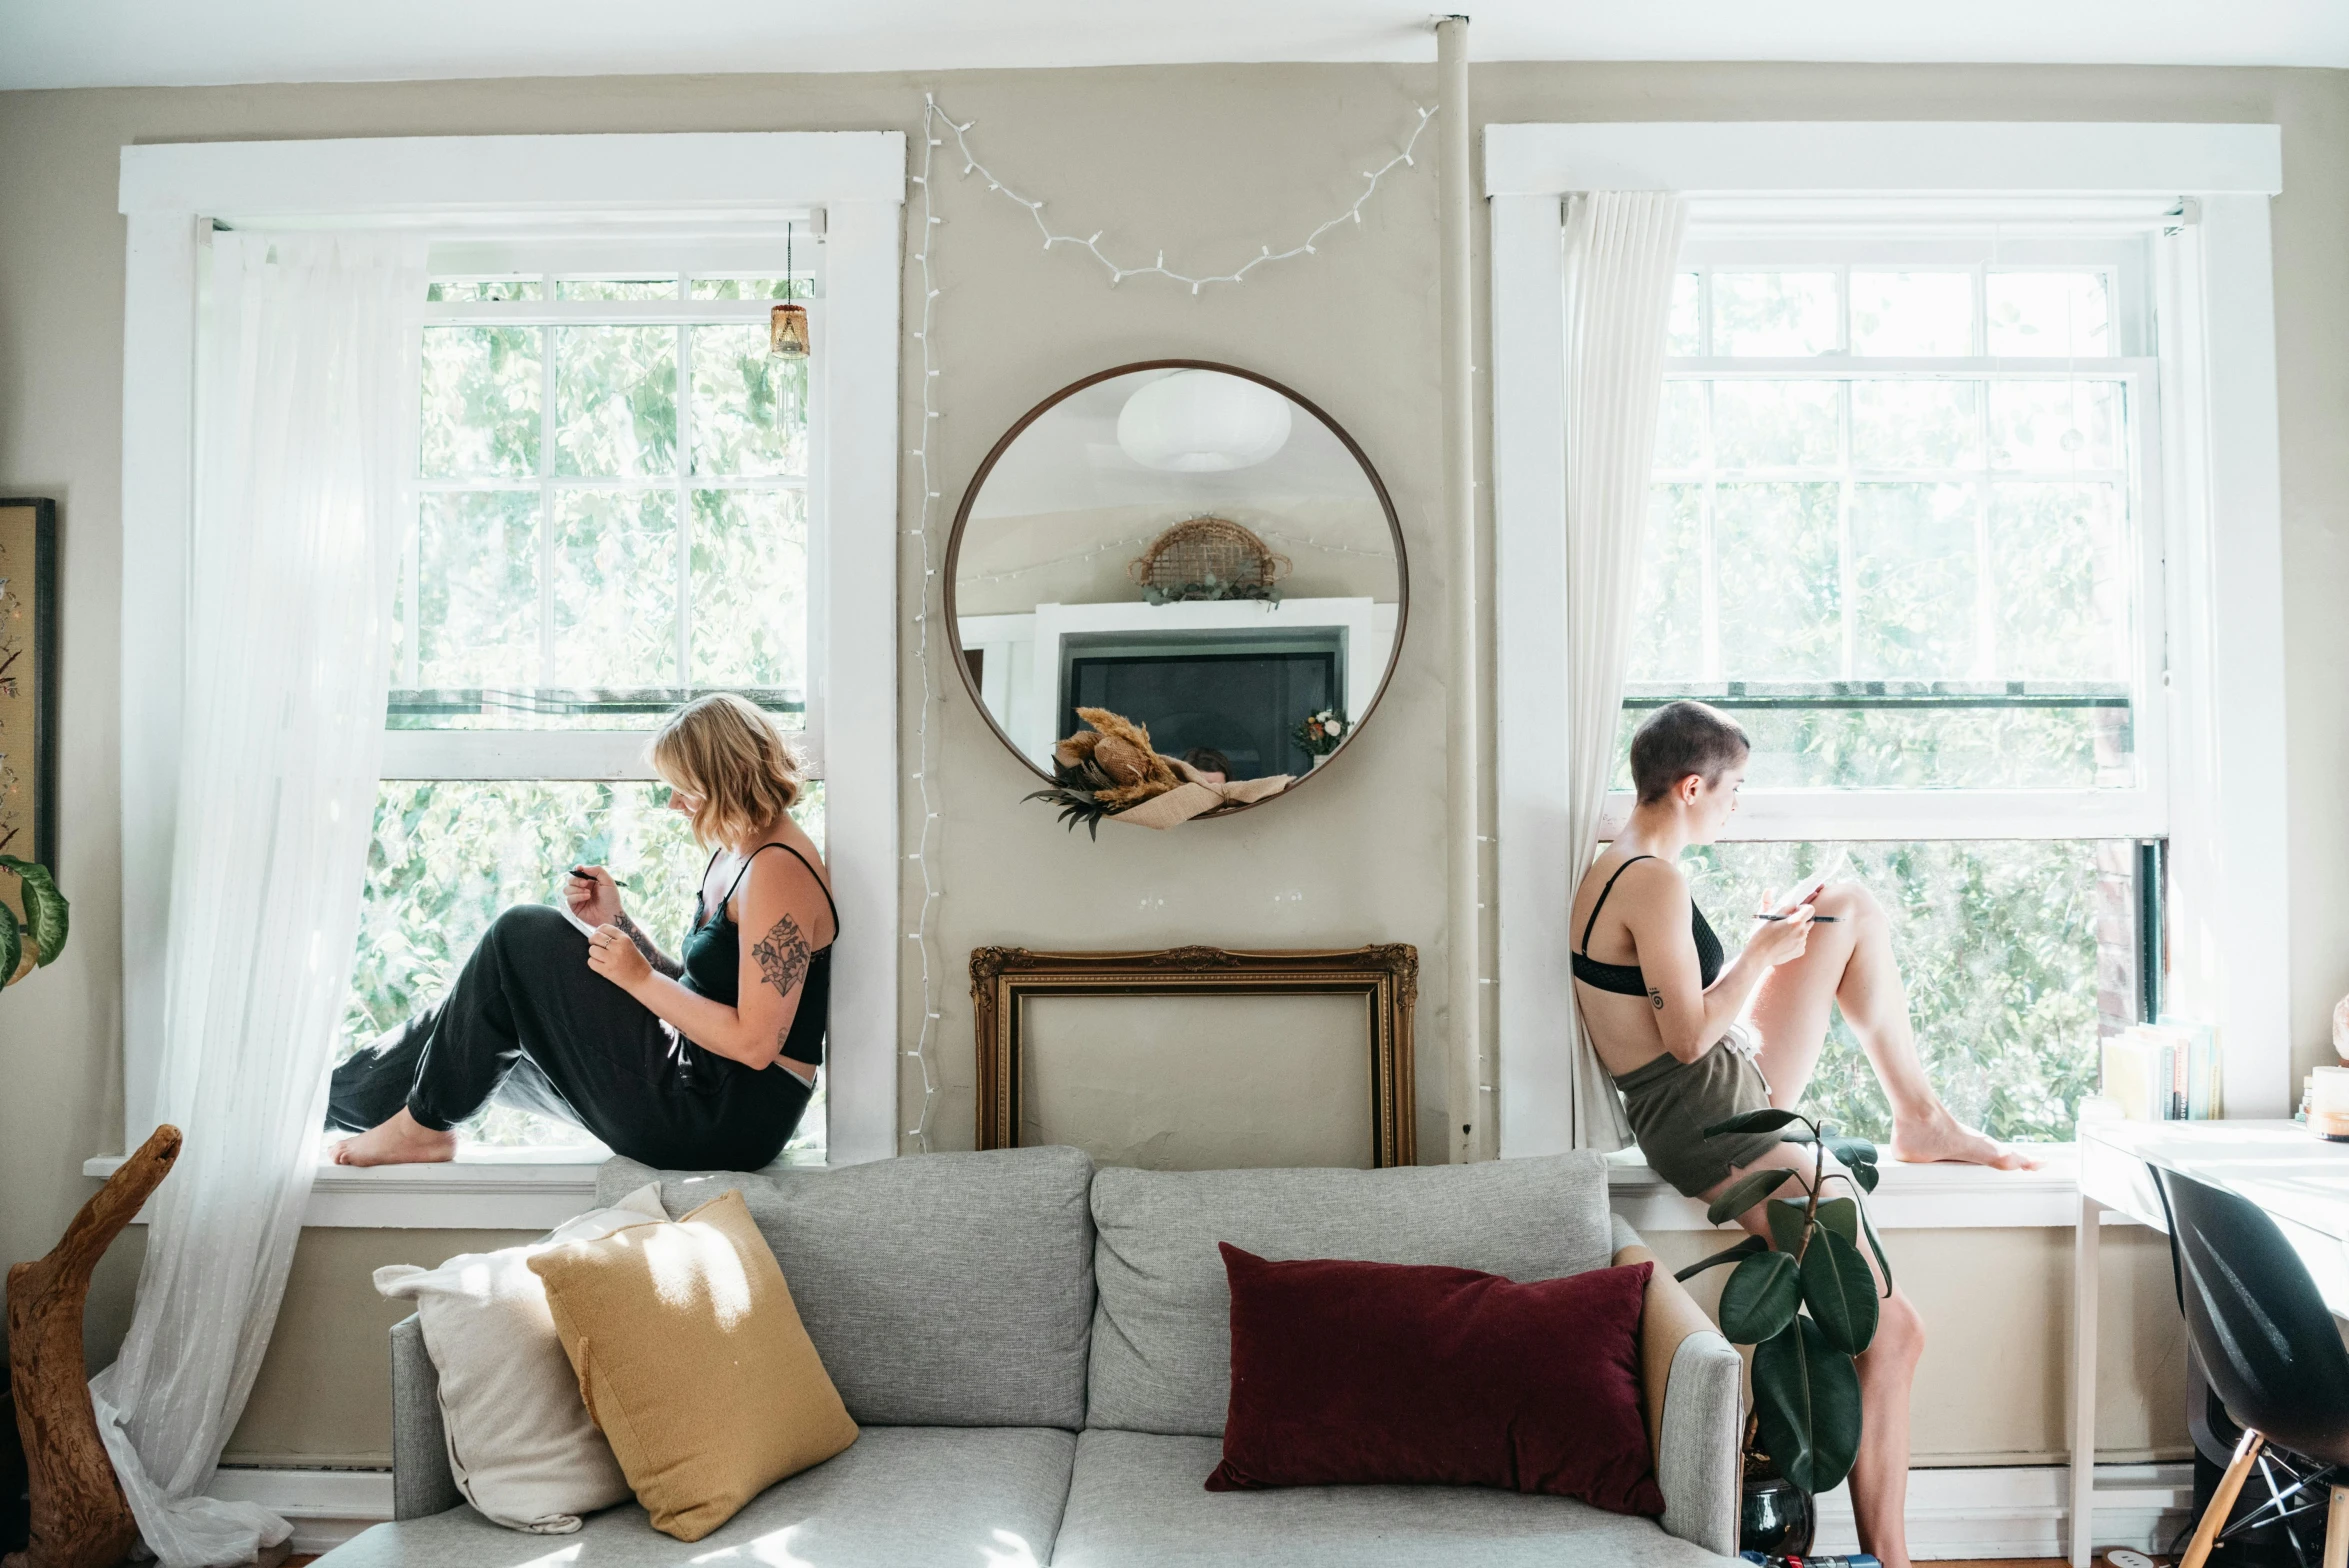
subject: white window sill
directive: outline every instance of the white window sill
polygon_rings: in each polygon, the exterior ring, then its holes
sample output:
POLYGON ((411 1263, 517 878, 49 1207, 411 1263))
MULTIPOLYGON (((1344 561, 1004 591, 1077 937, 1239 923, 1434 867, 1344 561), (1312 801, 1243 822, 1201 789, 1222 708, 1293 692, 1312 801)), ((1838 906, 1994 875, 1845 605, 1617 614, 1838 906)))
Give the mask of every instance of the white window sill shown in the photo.
MULTIPOLYGON (((2041 1164, 2036 1170, 2005 1171, 1960 1164, 1901 1164, 1886 1158, 1879 1167, 1881 1180, 1867 1207, 1878 1229, 2072 1227, 2079 1214, 2077 1145, 2068 1144, 2029 1145, 2041 1164)), ((1612 1209, 1641 1232, 1712 1229, 1701 1202, 1684 1197, 1649 1169, 1635 1149, 1608 1157, 1612 1209)))
MULTIPOLYGON (((597 1174, 608 1153, 596 1148, 471 1148, 449 1163, 358 1168, 319 1163, 304 1216, 304 1227, 390 1228, 545 1231, 593 1206, 597 1174)), ((104 1179, 124 1162, 120 1154, 87 1159, 83 1175, 104 1179)), ((782 1163, 822 1163, 790 1159, 782 1163)), ((133 1223, 145 1223, 144 1211, 133 1223)))

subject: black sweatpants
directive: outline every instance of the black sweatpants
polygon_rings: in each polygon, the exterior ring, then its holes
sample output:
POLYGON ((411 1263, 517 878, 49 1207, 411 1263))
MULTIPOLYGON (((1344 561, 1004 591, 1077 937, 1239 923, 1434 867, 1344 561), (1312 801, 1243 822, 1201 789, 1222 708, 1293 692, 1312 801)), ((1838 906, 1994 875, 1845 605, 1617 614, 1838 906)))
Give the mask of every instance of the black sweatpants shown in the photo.
POLYGON ((445 1131, 467 1120, 492 1101, 559 1118, 584 1128, 621 1155, 664 1169, 757 1169, 771 1163, 794 1132, 813 1090, 780 1064, 757 1071, 696 1046, 587 964, 587 938, 552 906, 521 905, 498 916, 442 1001, 353 1056, 332 1072, 328 1127, 362 1132, 390 1118, 404 1105, 422 1126, 445 1131))

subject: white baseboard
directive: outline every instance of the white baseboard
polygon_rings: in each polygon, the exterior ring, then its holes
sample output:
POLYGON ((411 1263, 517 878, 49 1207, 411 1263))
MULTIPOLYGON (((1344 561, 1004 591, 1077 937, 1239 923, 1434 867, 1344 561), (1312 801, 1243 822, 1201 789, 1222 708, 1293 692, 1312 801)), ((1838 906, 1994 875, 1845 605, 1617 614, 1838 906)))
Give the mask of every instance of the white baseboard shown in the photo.
MULTIPOLYGON (((1910 1474, 1906 1515, 1912 1556, 1921 1560, 2057 1557, 2068 1553, 2068 1466, 1915 1469, 1910 1474)), ((2193 1479, 2191 1463, 2103 1464, 2097 1466, 2093 1545, 2151 1551, 2167 1546, 2191 1510, 2193 1479)), ((1820 1522, 1815 1549, 1823 1554, 1858 1550, 1848 1492, 1841 1488, 1820 1498, 1820 1522)))
POLYGON ((299 1554, 324 1553, 366 1529, 392 1518, 392 1479, 389 1471, 280 1468, 222 1468, 216 1472, 208 1494, 223 1500, 256 1502, 293 1524, 292 1549, 299 1554))
MULTIPOLYGON (((2061 1466, 1917 1469, 1910 1474, 1907 1514, 1912 1555, 1921 1560, 2062 1556, 2067 1550, 2068 1470, 2061 1466)), ((292 1522, 296 1552, 324 1552, 392 1515, 392 1479, 387 1471, 256 1468, 217 1471, 211 1494, 258 1503, 292 1522)), ((2147 1552, 2169 1544, 2192 1506, 2192 1467, 2188 1464, 2106 1464, 2097 1467, 2096 1547, 2124 1546, 2147 1552)), ((1821 1519, 1816 1549, 1822 1553, 1857 1550, 1847 1491, 1840 1488, 1820 1499, 1821 1519)))

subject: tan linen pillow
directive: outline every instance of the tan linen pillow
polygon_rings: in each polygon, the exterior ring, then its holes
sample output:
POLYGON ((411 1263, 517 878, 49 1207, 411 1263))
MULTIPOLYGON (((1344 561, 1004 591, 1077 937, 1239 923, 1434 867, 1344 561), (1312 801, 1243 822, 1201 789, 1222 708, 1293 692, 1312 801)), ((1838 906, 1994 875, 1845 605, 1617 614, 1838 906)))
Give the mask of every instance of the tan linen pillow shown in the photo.
POLYGON ((559 1338, 577 1375, 584 1402, 655 1528, 685 1542, 704 1538, 770 1485, 834 1456, 859 1435, 806 1333, 781 1271, 737 1191, 729 1191, 674 1222, 637 1225, 535 1254, 527 1262, 543 1283, 559 1338))

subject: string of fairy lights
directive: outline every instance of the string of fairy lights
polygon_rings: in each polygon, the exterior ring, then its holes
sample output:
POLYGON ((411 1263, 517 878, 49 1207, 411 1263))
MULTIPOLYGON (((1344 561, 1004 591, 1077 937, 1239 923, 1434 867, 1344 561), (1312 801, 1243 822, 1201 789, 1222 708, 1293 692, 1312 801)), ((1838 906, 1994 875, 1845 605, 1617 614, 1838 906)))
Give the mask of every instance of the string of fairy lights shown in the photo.
MULTIPOLYGON (((1044 218, 1045 201, 1020 194, 980 161, 968 140, 975 121, 956 122, 925 92, 919 175, 919 230, 912 239, 921 292, 915 338, 921 349, 921 421, 913 450, 921 491, 916 525, 907 529, 921 568, 919 605, 914 616, 915 656, 922 682, 913 774, 922 814, 915 847, 906 858, 920 867, 922 897, 915 924, 906 934, 919 953, 922 1018, 913 1048, 905 1052, 919 1070, 923 1090, 919 1115, 903 1132, 924 1152, 929 1151, 932 1114, 940 1086, 932 1049, 943 1012, 942 974, 933 957, 934 930, 943 893, 938 866, 944 852, 944 797, 937 778, 933 713, 948 697, 948 683, 933 654, 930 621, 942 612, 934 524, 942 497, 934 459, 941 414, 937 393, 943 369, 935 338, 938 299, 936 255, 943 219, 937 212, 935 166, 949 136, 963 163, 961 178, 984 177, 989 189, 1025 209, 1036 224, 1046 252, 1065 245, 1085 251, 1105 268, 1113 287, 1132 277, 1158 277, 1189 288, 1194 297, 1210 284, 1239 285, 1258 267, 1315 254, 1323 237, 1347 222, 1359 225, 1363 209, 1394 169, 1413 166, 1415 148, 1436 109, 1420 105, 1401 151, 1376 168, 1363 171, 1364 187, 1348 207, 1281 252, 1263 244, 1258 255, 1226 274, 1190 275, 1168 267, 1163 248, 1149 266, 1130 266, 1114 260, 1100 245, 1104 230, 1087 237, 1055 232, 1044 218)), ((1305 541, 1314 547, 1358 554, 1383 553, 1305 541)))

